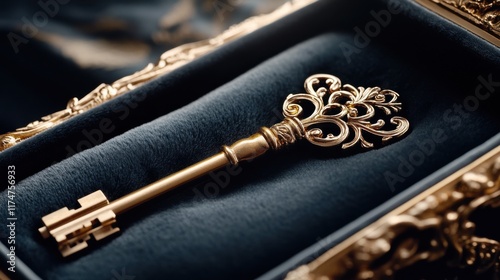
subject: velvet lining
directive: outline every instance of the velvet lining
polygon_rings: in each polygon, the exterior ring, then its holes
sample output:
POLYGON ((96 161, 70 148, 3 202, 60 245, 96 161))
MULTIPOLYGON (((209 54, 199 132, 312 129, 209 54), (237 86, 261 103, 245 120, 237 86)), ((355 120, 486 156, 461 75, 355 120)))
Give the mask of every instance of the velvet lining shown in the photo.
MULTIPOLYGON (((108 279, 125 268, 127 274, 147 279, 247 279, 262 275, 302 250, 385 202, 410 186, 494 136, 500 129, 500 117, 496 105, 499 101, 498 50, 458 28, 452 27, 449 34, 437 27, 440 21, 422 8, 404 0, 402 12, 391 15, 391 20, 364 48, 356 47, 357 30, 374 20, 373 13, 388 8, 384 1, 357 10, 358 16, 347 16, 357 4, 347 5, 341 1, 321 1, 304 10, 206 56, 121 97, 0 154, 2 166, 14 162, 22 169, 26 165, 25 178, 17 186, 16 204, 19 223, 17 228, 18 256, 43 279, 108 279), (220 146, 250 135, 263 126, 269 126, 279 121, 282 102, 288 94, 302 92, 304 79, 314 73, 329 73, 354 86, 379 86, 400 92, 404 116, 411 121, 411 131, 404 137, 373 149, 356 148, 346 151, 316 147, 304 142, 225 171, 212 174, 117 217, 121 234, 99 242, 79 254, 62 259, 53 243, 42 239, 36 229, 42 225, 40 217, 64 206, 77 208, 77 199, 101 188, 110 201, 219 151, 220 146), (81 132, 97 128, 105 117, 117 128, 105 135, 100 144, 65 158, 64 147, 81 144, 81 132), (472 101, 480 84, 483 100, 472 101), (351 55, 346 55, 347 44, 358 49, 351 55), (124 121, 120 119, 128 103, 129 113, 124 121), (401 165, 410 165, 408 172, 402 172, 401 165), (421 161, 414 160, 417 152, 423 156, 421 161)), ((6 205, 6 191, 0 197, 0 205, 6 205)), ((8 230, 2 226, 0 232, 4 237, 8 230)))

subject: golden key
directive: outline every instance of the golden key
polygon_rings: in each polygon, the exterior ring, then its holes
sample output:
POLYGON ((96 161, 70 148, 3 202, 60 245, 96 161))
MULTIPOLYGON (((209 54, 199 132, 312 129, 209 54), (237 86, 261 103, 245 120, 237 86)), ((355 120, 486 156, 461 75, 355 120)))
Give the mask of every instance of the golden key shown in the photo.
POLYGON ((229 164, 236 165, 241 161, 256 158, 270 149, 277 150, 298 140, 304 138, 314 145, 329 147, 342 144, 343 150, 360 142, 362 147, 367 148, 373 147, 373 143, 368 142, 363 136, 362 131, 381 137, 382 142, 403 135, 409 128, 409 120, 398 116, 391 117, 390 122, 396 127, 391 130, 383 130, 386 121, 379 119, 373 123, 369 120, 375 117, 377 109, 388 116, 401 109, 401 103, 396 102, 399 96, 396 92, 378 87, 358 88, 348 84, 342 85, 339 78, 326 74, 317 74, 307 78, 304 85, 306 93, 289 94, 283 105, 284 120, 270 128, 262 127, 259 132, 247 138, 240 140, 229 146, 223 146, 221 152, 122 197, 110 203, 100 190, 79 199, 80 208, 71 210, 65 207, 43 217, 44 226, 38 229, 44 238, 52 237, 57 241, 59 250, 64 257, 88 247, 87 241, 93 236, 96 240, 100 240, 120 230, 115 225, 117 215, 196 178, 229 164), (324 125, 333 125, 339 128, 326 135, 324 125), (310 104, 315 108, 306 113, 302 106, 305 102, 310 104), (355 134, 348 138, 351 131, 355 134))

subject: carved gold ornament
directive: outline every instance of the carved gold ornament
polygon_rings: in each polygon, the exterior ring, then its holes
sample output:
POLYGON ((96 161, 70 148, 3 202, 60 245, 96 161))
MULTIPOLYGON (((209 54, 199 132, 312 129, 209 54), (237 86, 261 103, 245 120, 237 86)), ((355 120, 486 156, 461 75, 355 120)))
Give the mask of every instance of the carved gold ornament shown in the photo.
MULTIPOLYGON (((391 130, 384 130, 385 120, 379 119, 372 123, 371 119, 375 117, 376 108, 381 110, 386 115, 390 115, 394 112, 398 112, 401 108, 401 103, 397 102, 398 94, 391 90, 382 90, 378 87, 355 87, 348 84, 342 85, 340 79, 334 76, 326 74, 316 74, 306 79, 304 86, 307 93, 290 94, 285 101, 283 107, 283 113, 286 118, 300 118, 300 124, 297 128, 296 137, 305 137, 311 144, 327 147, 333 146, 343 143, 341 148, 346 149, 361 141, 361 147, 370 148, 374 145, 363 138, 363 131, 382 137, 383 141, 402 135, 409 129, 409 123, 405 118, 394 116, 389 120, 396 127, 391 130), (336 136, 333 132, 327 132, 317 126, 322 124, 334 124, 338 129, 336 136), (308 115, 304 112, 301 102, 310 103, 314 108, 308 115), (345 142, 349 135, 349 130, 354 133, 353 140, 345 142)), ((278 133, 282 135, 282 130, 277 129, 278 133)), ((280 128, 280 125, 274 127, 280 128)))
POLYGON ((432 261, 444 258, 451 267, 470 268, 479 273, 492 269, 500 274, 500 241, 476 235, 476 225, 471 219, 471 215, 479 209, 500 207, 500 145, 477 160, 409 201, 380 219, 326 252, 311 263, 299 267, 287 275, 286 280, 371 279, 388 279, 398 271, 420 261, 432 261))
POLYGON ((170 72, 191 61, 213 51, 219 47, 254 31, 261 27, 269 24, 301 8, 317 1, 318 0, 294 0, 286 3, 274 11, 268 14, 251 17, 244 21, 231 27, 219 35, 213 38, 192 43, 185 44, 170 50, 162 54, 159 61, 156 64, 150 63, 143 69, 131 75, 122 78, 109 85, 107 84, 102 84, 81 99, 73 98, 69 101, 65 109, 46 116, 12 132, 0 135, 0 152, 19 143, 24 140, 40 133, 73 117, 89 110, 114 98, 132 90, 160 76, 170 72))
POLYGON ((500 48, 500 0, 415 0, 420 4, 442 16, 465 28, 500 48))

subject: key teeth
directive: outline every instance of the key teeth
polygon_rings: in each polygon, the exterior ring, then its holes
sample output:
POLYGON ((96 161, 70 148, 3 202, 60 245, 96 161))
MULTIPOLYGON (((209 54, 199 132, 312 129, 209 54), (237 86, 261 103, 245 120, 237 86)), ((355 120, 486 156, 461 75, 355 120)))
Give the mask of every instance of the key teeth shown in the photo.
POLYGON ((60 244, 59 249, 63 257, 66 257, 79 251, 84 249, 88 247, 88 243, 86 242, 91 238, 88 236, 86 236, 82 239, 80 239, 77 241, 72 242, 77 244, 73 246, 71 246, 68 242, 63 245, 61 245, 60 244))
POLYGON ((43 223, 48 226, 53 224, 71 215, 76 211, 72 209, 71 210, 66 207, 64 207, 62 208, 57 210, 51 213, 46 215, 43 217, 42 218, 43 223))
POLYGON ((79 204, 83 207, 89 207, 99 205, 104 205, 108 204, 108 201, 104 193, 100 190, 94 192, 79 199, 78 200, 79 204))
POLYGON ((50 237, 50 234, 47 228, 48 227, 42 226, 44 227, 41 227, 38 229, 43 238, 46 239, 50 237))
POLYGON ((115 227, 114 229, 113 227, 116 223, 116 215, 113 211, 109 210, 101 214, 98 218, 99 223, 102 224, 98 227, 96 227, 92 233, 94 237, 96 240, 100 240, 110 235, 119 231, 119 228, 115 227))
POLYGON ((109 226, 103 226, 95 231, 93 234, 94 237, 97 241, 102 239, 112 234, 120 231, 121 230, 117 227, 113 228, 112 225, 107 225, 109 226))
POLYGON ((108 236, 120 231, 119 227, 113 227, 117 221, 113 219, 109 224, 99 226, 85 233, 80 237, 76 237, 73 239, 68 240, 59 242, 59 249, 63 257, 66 257, 75 253, 88 247, 87 241, 91 239, 90 235, 92 235, 96 241, 101 240, 108 236))
POLYGON ((63 257, 68 256, 88 247, 87 241, 93 236, 96 241, 100 240, 112 234, 120 231, 119 227, 114 227, 116 222, 116 214, 110 208, 106 208, 109 203, 104 194, 100 190, 78 199, 78 201, 81 207, 77 209, 68 209, 66 206, 43 217, 42 219, 44 226, 39 228, 39 232, 44 238, 53 237, 58 244, 58 247, 63 257))

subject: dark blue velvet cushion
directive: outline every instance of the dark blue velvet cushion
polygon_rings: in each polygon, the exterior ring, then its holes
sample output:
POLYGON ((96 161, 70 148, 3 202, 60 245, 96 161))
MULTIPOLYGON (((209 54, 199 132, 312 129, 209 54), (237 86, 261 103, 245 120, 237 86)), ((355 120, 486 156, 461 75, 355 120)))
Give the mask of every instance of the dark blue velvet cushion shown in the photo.
MULTIPOLYGON (((20 173, 26 163, 26 178, 17 184, 18 225, 17 232, 18 256, 40 276, 49 279, 109 279, 124 271, 141 279, 243 279, 256 277, 275 267, 295 254, 371 210, 499 132, 500 120, 497 108, 499 85, 487 80, 500 81, 498 49, 455 27, 449 27, 450 34, 436 28, 441 22, 414 3, 403 1, 403 12, 392 15, 391 23, 370 39, 365 47, 355 47, 356 27, 361 28, 374 19, 372 11, 387 9, 385 1, 357 7, 355 2, 322 1, 312 6, 106 104, 0 154, 2 164, 16 163, 20 173), (400 92, 404 115, 411 121, 411 130, 406 137, 371 150, 357 148, 346 151, 313 147, 306 142, 268 155, 224 173, 216 172, 118 217, 121 234, 102 241, 82 253, 62 259, 53 243, 42 239, 36 229, 42 225, 40 217, 64 206, 77 207, 76 199, 101 188, 111 201, 218 151, 220 146, 252 134, 261 126, 268 126, 280 120, 279 112, 284 98, 290 93, 303 92, 303 80, 314 73, 330 73, 355 86, 379 86, 400 92), (82 142, 81 132, 96 129, 103 118, 108 118, 115 127, 103 143, 64 159, 64 150, 53 153, 53 148, 74 147, 82 142), (481 93, 490 95, 475 103, 469 103, 479 85, 483 85, 481 93), (348 44, 358 50, 349 57, 344 50, 348 44), (424 155, 423 160, 415 163, 413 156, 417 150, 424 155), (408 172, 401 172, 401 165, 412 165, 408 172), (39 166, 27 161, 44 161, 39 166)), ((0 205, 6 205, 7 196, 4 191, 0 197, 0 205)), ((5 237, 7 228, 2 227, 0 233, 5 237)), ((5 220, 6 213, 1 211, 0 219, 5 220)))

